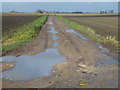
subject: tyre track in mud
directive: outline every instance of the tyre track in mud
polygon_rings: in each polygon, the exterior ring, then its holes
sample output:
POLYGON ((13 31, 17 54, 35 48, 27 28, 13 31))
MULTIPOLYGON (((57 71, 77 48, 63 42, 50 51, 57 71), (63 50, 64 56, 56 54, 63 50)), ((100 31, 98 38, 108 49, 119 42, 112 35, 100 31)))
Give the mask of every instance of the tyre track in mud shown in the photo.
MULTIPOLYGON (((72 34, 65 31, 69 29, 70 29, 70 28, 66 26, 60 21, 56 18, 54 20, 55 24, 56 23, 55 27, 59 29, 57 30, 61 33, 58 34, 61 34, 61 40, 58 40, 62 43, 68 43, 63 40, 66 40, 70 42, 70 44, 68 44, 68 46, 69 48, 72 44, 72 48, 74 48, 73 53, 75 49, 77 53, 76 56, 77 54, 82 57, 82 59, 86 60, 89 56, 89 61, 90 59, 90 55, 92 59, 91 60, 95 62, 96 58, 98 58, 96 54, 98 52, 98 48, 96 48, 95 44, 92 42, 88 40, 83 40, 79 37, 74 34, 72 34), (65 37, 65 39, 62 39, 62 37, 65 37), (64 42, 61 42, 62 41, 64 42)), ((62 49, 61 47, 60 49, 62 49)), ((65 45, 64 46, 65 48, 65 45)))
POLYGON ((59 50, 61 53, 63 55, 67 57, 67 62, 65 64, 61 65, 58 65, 55 67, 59 68, 59 71, 57 71, 58 76, 60 75, 61 75, 61 77, 63 76, 63 78, 61 78, 58 77, 58 81, 57 79, 52 86, 51 84, 51 87, 82 87, 78 85, 80 84, 79 83, 83 81, 83 82, 87 81, 89 81, 82 77, 88 77, 86 74, 81 74, 85 72, 86 73, 85 71, 81 69, 78 73, 77 70, 80 66, 78 65, 83 65, 88 67, 89 69, 90 70, 91 68, 91 71, 86 71, 89 72, 89 73, 94 71, 93 67, 90 66, 96 66, 92 63, 96 61, 95 55, 97 51, 97 50, 93 45, 93 48, 89 47, 90 48, 94 50, 92 53, 93 54, 92 56, 91 55, 89 55, 86 57, 86 54, 88 53, 89 54, 91 53, 90 50, 88 52, 86 53, 83 52, 86 45, 84 45, 87 42, 83 40, 80 40, 80 37, 76 36, 76 35, 65 32, 65 30, 66 30, 70 29, 66 26, 56 18, 54 17, 52 17, 55 24, 55 27, 58 32, 60 32, 56 35, 60 37, 60 39, 58 40, 60 43, 59 47, 58 45, 59 50), (72 86, 69 81, 75 82, 74 83, 72 86), (84 42, 83 45, 82 45, 78 43, 80 43, 84 42), (81 77, 82 78, 79 78, 79 74, 81 77), (65 72, 61 74, 60 72, 65 72), (89 58, 88 58, 90 56, 92 57, 89 58), (83 49, 82 49, 80 48, 84 48, 83 49), (89 63, 89 67, 88 65, 89 63), (85 55, 82 55, 83 54, 85 55), (88 59, 90 60, 87 60, 88 59))

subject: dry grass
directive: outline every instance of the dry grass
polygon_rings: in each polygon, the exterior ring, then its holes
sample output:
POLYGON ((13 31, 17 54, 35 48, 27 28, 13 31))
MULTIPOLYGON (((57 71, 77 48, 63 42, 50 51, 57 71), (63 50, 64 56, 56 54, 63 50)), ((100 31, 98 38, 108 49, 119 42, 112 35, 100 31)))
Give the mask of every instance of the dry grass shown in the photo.
POLYGON ((98 34, 104 36, 110 36, 115 37, 118 41, 118 17, 116 16, 112 17, 114 16, 100 17, 94 17, 96 16, 91 17, 87 17, 73 16, 67 17, 69 16, 65 17, 66 19, 79 23, 79 24, 87 26, 91 28, 98 34))

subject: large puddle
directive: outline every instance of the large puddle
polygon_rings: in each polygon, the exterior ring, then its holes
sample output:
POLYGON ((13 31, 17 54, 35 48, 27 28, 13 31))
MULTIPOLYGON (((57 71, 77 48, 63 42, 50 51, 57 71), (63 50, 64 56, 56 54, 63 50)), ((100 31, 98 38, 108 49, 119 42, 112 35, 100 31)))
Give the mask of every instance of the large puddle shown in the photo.
POLYGON ((38 54, 30 56, 28 55, 23 55, 18 57, 10 56, 2 57, 2 61, 6 61, 9 62, 13 61, 16 62, 16 66, 7 71, 4 71, 2 74, 2 78, 6 78, 14 81, 18 80, 19 81, 24 81, 33 79, 41 77, 48 75, 51 75, 52 73, 51 71, 54 65, 62 63, 66 61, 66 57, 60 55, 59 51, 56 47, 60 44, 56 40, 60 38, 54 35, 57 33, 58 33, 55 29, 53 25, 53 22, 49 22, 48 24, 50 24, 50 31, 47 33, 52 33, 53 35, 51 39, 53 40, 53 47, 45 50, 45 52, 42 52, 38 54))
POLYGON ((49 48, 51 49, 46 49, 46 51, 38 54, 36 55, 31 56, 27 55, 23 55, 19 57, 12 57, 14 56, 5 57, 1 58, 4 60, 2 61, 12 61, 12 60, 16 62, 16 67, 9 70, 10 71, 5 71, 2 73, 2 77, 7 78, 13 80, 29 80, 40 77, 47 75, 50 75, 51 74, 51 70, 54 65, 57 64, 61 63, 65 61, 65 57, 60 55, 57 48, 49 48), (8 59, 9 57, 9 60, 8 59))
POLYGON ((75 34, 81 38, 81 39, 86 40, 87 40, 87 38, 76 32, 74 31, 76 30, 70 29, 65 31, 71 33, 75 34))

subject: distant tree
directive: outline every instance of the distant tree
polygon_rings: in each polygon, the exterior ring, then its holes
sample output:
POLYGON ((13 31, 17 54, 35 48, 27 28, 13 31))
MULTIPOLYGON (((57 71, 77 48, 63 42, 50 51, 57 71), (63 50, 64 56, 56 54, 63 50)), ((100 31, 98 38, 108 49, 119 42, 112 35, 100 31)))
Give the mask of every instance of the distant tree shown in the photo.
POLYGON ((16 11, 12 11, 9 13, 14 13, 16 11))
POLYGON ((100 11, 100 14, 105 14, 110 13, 114 13, 114 10, 107 10, 105 11, 100 11))
POLYGON ((103 14, 104 12, 105 11, 100 11, 100 14, 103 14))
POLYGON ((107 14, 107 11, 104 11, 105 14, 107 14))
POLYGON ((16 11, 10 11, 10 13, 20 13, 22 12, 16 11))
POLYGON ((85 13, 81 11, 74 11, 76 12, 71 12, 74 13, 85 13))
POLYGON ((110 10, 110 13, 114 13, 114 10, 110 10))
POLYGON ((46 11, 42 10, 37 10, 36 13, 44 13, 46 11))
POLYGON ((56 13, 60 13, 58 10, 56 13))

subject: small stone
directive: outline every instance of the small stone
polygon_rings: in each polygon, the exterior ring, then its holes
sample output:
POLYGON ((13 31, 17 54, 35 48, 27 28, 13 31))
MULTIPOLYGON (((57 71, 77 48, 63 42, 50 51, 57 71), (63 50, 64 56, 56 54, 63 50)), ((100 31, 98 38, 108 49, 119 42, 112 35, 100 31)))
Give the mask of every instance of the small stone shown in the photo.
POLYGON ((85 74, 88 72, 81 72, 85 74))
POLYGON ((93 74, 96 75, 98 74, 93 74))

